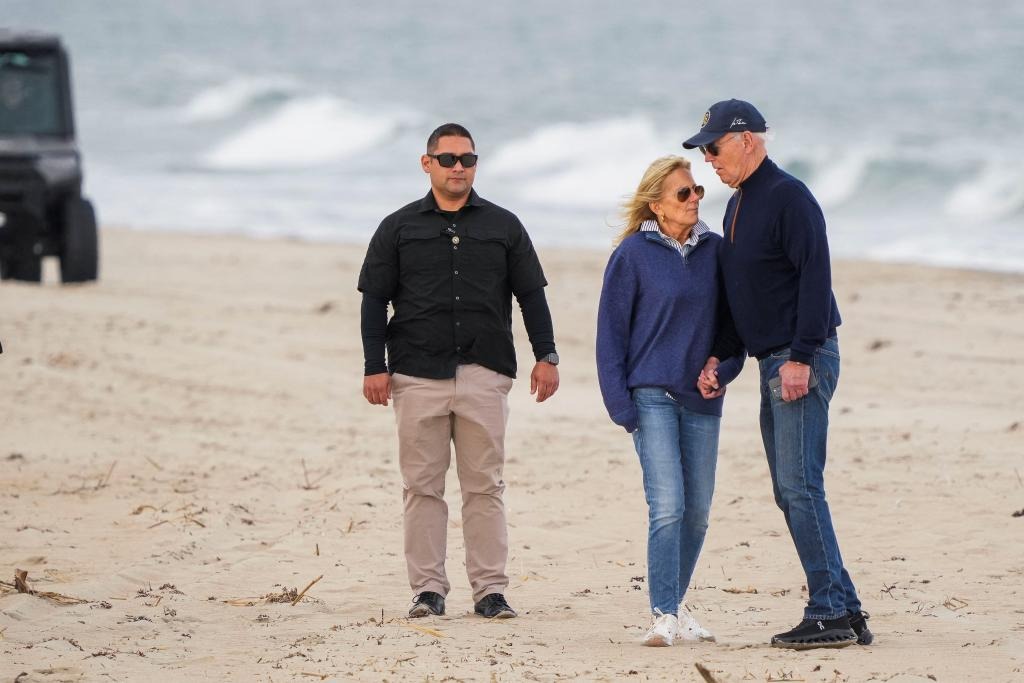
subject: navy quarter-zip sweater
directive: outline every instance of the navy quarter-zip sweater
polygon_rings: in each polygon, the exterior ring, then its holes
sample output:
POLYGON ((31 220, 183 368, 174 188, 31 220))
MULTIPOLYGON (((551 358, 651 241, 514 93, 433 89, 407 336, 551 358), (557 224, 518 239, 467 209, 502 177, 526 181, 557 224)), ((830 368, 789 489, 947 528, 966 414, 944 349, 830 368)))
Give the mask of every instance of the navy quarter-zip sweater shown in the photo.
MULTIPOLYGON (((637 414, 630 390, 639 387, 662 387, 677 401, 687 408, 700 413, 721 416, 724 397, 708 400, 701 396, 696 384, 717 335, 720 324, 731 327, 720 286, 716 246, 722 237, 706 232, 684 258, 656 232, 638 232, 624 239, 610 257, 605 272, 598 313, 596 350, 599 382, 606 408, 612 421, 631 432, 637 428, 637 414)), ((723 360, 718 371, 719 383, 724 386, 742 370, 743 355, 723 360)))
MULTIPOLYGON (((809 363, 815 351, 829 337, 834 336, 841 320, 831 285, 830 259, 825 222, 821 208, 805 184, 766 159, 740 186, 728 203, 723 220, 724 236, 719 248, 719 261, 729 306, 739 338, 751 355, 760 358, 785 347, 791 347, 790 360, 809 363)), ((715 356, 736 351, 720 340, 715 347, 715 356)))

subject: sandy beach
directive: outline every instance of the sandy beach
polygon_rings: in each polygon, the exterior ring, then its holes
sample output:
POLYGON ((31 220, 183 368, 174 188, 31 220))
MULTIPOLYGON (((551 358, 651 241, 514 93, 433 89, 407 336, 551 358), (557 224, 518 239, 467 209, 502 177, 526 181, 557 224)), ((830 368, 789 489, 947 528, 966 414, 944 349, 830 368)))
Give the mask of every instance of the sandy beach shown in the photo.
MULTIPOLYGON (((355 282, 364 247, 106 229, 100 283, 76 287, 8 283, 0 284, 0 381, 4 394, 0 488, 0 681, 630 680, 727 681, 1022 681, 1024 665, 1024 276, 859 262, 836 262, 833 285, 844 321, 840 331, 842 375, 833 405, 828 490, 842 551, 871 618, 874 646, 801 652, 771 649, 769 637, 797 623, 805 597, 802 572, 771 490, 757 426, 756 366, 752 361, 727 394, 711 527, 689 596, 690 606, 719 642, 649 650, 638 643, 649 622, 645 579, 646 513, 640 471, 629 437, 606 418, 598 390, 594 360, 595 313, 606 253, 541 250, 562 364, 560 392, 544 405, 531 402, 528 376, 513 387, 506 479, 511 541, 509 600, 521 618, 491 623, 474 616, 464 568, 457 478, 449 475, 449 572, 453 585, 446 616, 409 621, 393 412, 366 404, 361 394, 362 358, 355 282), (27 571, 28 594, 15 589, 16 570, 27 571)), ((517 311, 516 332, 521 370, 533 364, 517 311)))

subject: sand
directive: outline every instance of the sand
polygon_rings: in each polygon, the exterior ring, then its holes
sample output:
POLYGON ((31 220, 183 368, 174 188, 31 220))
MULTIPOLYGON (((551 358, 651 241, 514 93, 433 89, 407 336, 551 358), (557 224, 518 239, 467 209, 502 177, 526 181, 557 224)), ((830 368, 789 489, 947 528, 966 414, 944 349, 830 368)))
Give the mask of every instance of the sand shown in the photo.
MULTIPOLYGON (((0 681, 355 680, 702 680, 697 663, 716 681, 1024 681, 1024 359, 1024 276, 853 262, 835 263, 835 290, 845 322, 841 329, 842 377, 833 405, 828 487, 840 543, 877 637, 874 646, 797 652, 769 648, 770 635, 796 624, 806 595, 799 563, 773 499, 757 427, 756 371, 752 362, 728 392, 711 529, 688 597, 693 611, 719 642, 650 650, 637 644, 649 621, 645 576, 646 509, 638 464, 629 437, 606 418, 597 388, 593 348, 596 303, 606 253, 542 250, 562 363, 560 392, 545 404, 534 404, 522 379, 514 386, 506 474, 511 543, 509 599, 521 618, 493 623, 474 617, 463 562, 457 478, 451 475, 448 615, 409 622, 393 414, 363 401, 356 277, 364 248, 107 229, 101 283, 77 287, 0 284, 0 380, 4 395, 0 478, 0 681), (15 570, 27 571, 32 595, 13 590, 15 570)), ((520 366, 530 368, 529 346, 518 319, 520 366)))

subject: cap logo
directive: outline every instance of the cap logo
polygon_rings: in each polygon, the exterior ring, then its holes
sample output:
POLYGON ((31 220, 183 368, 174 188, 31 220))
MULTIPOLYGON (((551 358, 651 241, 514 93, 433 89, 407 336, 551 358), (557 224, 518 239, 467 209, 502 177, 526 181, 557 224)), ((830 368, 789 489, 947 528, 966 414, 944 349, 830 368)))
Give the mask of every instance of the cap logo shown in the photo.
POLYGON ((705 127, 708 123, 710 119, 710 110, 709 110, 704 114, 703 119, 701 124, 701 128, 705 127))
POLYGON ((743 118, 739 117, 735 117, 730 125, 730 128, 739 125, 747 125, 747 122, 743 118))

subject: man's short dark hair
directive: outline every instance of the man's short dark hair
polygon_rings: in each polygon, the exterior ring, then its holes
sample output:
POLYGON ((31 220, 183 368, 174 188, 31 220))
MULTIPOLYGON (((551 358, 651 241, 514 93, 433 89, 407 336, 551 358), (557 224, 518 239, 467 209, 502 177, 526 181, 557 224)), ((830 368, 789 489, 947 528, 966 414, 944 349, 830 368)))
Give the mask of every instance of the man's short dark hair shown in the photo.
POLYGON ((455 123, 447 123, 438 127, 432 132, 427 141, 427 152, 432 153, 436 150, 441 137, 448 136, 463 137, 469 139, 475 150, 475 143, 469 131, 462 125, 455 123))

